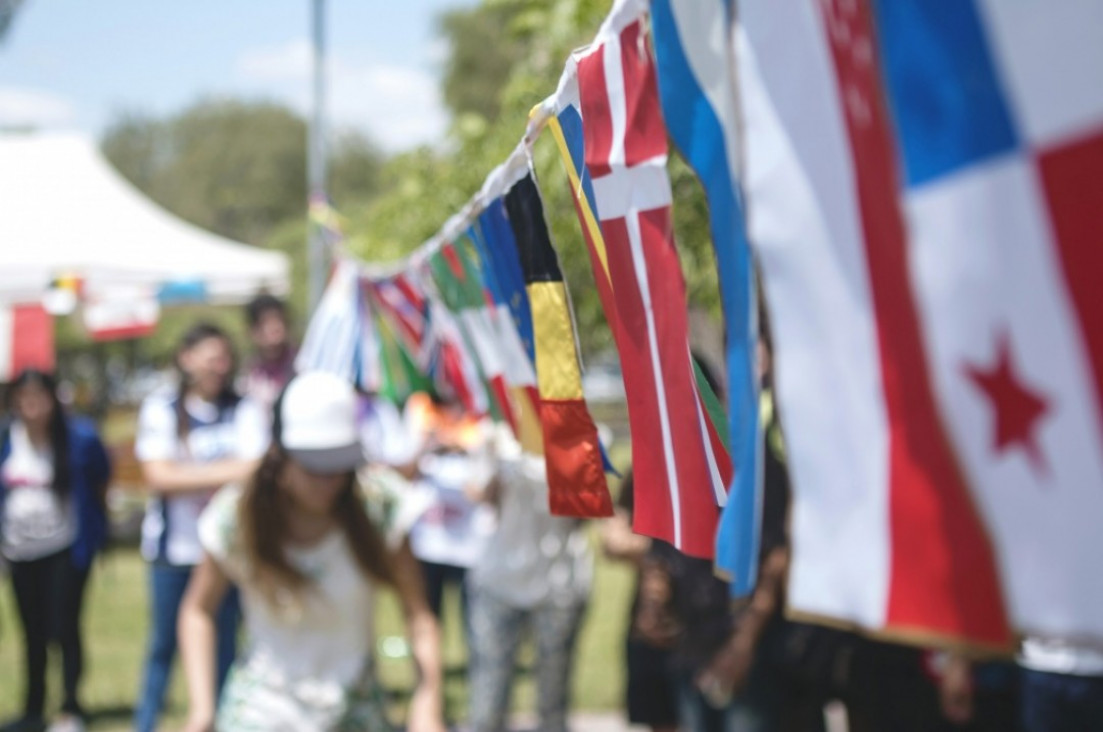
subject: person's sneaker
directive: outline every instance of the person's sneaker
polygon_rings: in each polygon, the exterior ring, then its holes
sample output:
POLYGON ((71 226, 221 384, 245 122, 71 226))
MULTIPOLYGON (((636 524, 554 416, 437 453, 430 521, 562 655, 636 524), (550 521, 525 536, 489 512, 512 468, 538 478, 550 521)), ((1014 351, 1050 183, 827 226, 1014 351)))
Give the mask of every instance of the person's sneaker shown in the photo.
POLYGON ((46 730, 46 732, 86 732, 86 726, 81 718, 75 715, 64 715, 57 718, 46 730))
POLYGON ((41 718, 35 717, 24 717, 8 723, 0 727, 0 732, 43 732, 46 728, 45 722, 41 718))

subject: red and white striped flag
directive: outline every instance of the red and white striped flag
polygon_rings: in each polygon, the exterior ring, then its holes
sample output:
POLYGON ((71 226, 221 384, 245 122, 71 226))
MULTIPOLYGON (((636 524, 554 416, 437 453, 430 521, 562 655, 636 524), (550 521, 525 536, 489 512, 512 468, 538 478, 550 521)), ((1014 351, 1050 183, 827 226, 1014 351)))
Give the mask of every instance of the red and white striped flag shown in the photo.
POLYGON ((887 0, 825 0, 808 4, 750 0, 740 3, 739 70, 744 112, 747 212, 751 239, 759 253, 776 343, 777 380, 794 484, 790 608, 798 613, 836 618, 912 640, 954 639, 995 647, 1010 644, 1013 630, 1103 640, 1103 574, 1098 570, 1103 493, 1103 226, 1103 4, 1073 0, 1038 2, 887 0))
POLYGON ((489 405, 487 390, 480 373, 476 359, 465 340, 458 318, 447 306, 433 282, 433 276, 427 261, 423 260, 405 273, 409 283, 426 298, 426 329, 424 335, 424 347, 428 354, 428 371, 440 393, 457 398, 469 414, 484 415, 488 413, 489 405))
POLYGON ((450 241, 443 245, 437 253, 428 258, 438 289, 449 292, 444 300, 459 321, 464 337, 464 341, 478 366, 497 412, 497 416, 507 422, 515 434, 519 436, 519 426, 506 379, 501 347, 491 314, 491 303, 483 288, 479 272, 470 254, 450 241))
POLYGON ((591 47, 576 56, 586 162, 592 181, 603 241, 591 244, 602 248, 597 257, 603 270, 594 275, 609 278, 612 302, 605 309, 617 343, 625 381, 633 446, 633 465, 637 493, 635 530, 668 541, 689 555, 712 558, 718 516, 731 476, 730 459, 708 416, 697 386, 688 340, 688 321, 685 285, 673 239, 671 219, 671 191, 667 170, 667 137, 661 114, 654 67, 642 23, 646 2, 618 2, 591 47))
POLYGON ((426 297, 410 274, 404 272, 385 278, 367 280, 369 292, 373 300, 389 323, 403 348, 414 363, 423 368, 428 367, 429 351, 426 335, 428 331, 427 310, 428 306, 426 297))

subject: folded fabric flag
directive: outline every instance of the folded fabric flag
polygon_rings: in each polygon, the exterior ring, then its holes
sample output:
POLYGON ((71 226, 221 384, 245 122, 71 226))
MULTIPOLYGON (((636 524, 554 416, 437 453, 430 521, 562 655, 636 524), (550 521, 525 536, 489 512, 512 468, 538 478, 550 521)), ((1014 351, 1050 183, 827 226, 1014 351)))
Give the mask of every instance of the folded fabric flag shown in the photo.
POLYGON ((718 404, 696 369, 690 356, 685 286, 671 231, 669 181, 666 171, 666 141, 652 61, 643 42, 640 19, 647 9, 644 2, 617 2, 593 45, 572 57, 556 95, 552 129, 559 139, 603 304, 619 353, 627 392, 637 496, 636 531, 668 542, 689 555, 712 558, 718 517, 732 473, 722 418, 708 404, 718 404))
POLYGON ((479 273, 475 265, 456 243, 446 243, 428 259, 428 263, 434 279, 446 305, 457 316, 468 349, 474 355, 483 378, 489 387, 491 417, 508 423, 516 435, 519 431, 517 419, 505 379, 501 350, 479 273))
POLYGON ((663 115, 671 137, 701 181, 706 193, 724 311, 727 377, 727 397, 734 476, 717 534, 716 565, 731 581, 734 594, 743 596, 752 590, 757 577, 762 506, 762 476, 757 377, 755 369, 757 338, 753 261, 745 233, 742 206, 737 185, 737 161, 736 88, 732 38, 732 0, 651 0, 651 20, 663 115))
POLYGON ((428 338, 428 300, 410 273, 402 272, 389 277, 367 280, 367 286, 371 301, 388 322, 399 344, 406 353, 423 372, 427 372, 430 358, 430 344, 428 338))
POLYGON ((379 341, 366 297, 363 290, 358 266, 350 260, 342 259, 336 265, 328 285, 309 323, 296 359, 296 370, 320 370, 334 373, 369 392, 378 390, 382 382, 379 341))
POLYGON ((532 454, 543 454, 543 433, 539 415, 540 401, 533 356, 531 351, 532 333, 531 313, 513 237, 501 198, 493 200, 467 233, 477 250, 487 296, 493 305, 491 320, 500 349, 506 381, 510 389, 518 426, 518 438, 524 450, 532 454), (523 339, 522 331, 528 333, 528 346, 523 339), (499 222, 491 222, 489 218, 498 218, 499 222))
POLYGON ((744 135, 744 187, 749 235, 759 255, 777 354, 777 391, 793 485, 792 554, 788 600, 791 612, 859 625, 904 640, 1010 648, 1017 630, 1078 640, 1103 641, 1103 577, 1097 566, 1103 500, 1103 292, 1097 284, 1103 261, 1103 91, 1097 72, 1103 65, 1103 4, 1066 0, 1043 3, 834 0, 808 4, 742 0, 736 54, 744 135))
POLYGON ((533 319, 536 371, 540 393, 540 412, 544 435, 544 452, 547 463, 550 510, 557 515, 592 517, 612 515, 612 505, 605 478, 602 452, 595 425, 583 397, 577 341, 565 284, 548 232, 539 191, 531 174, 520 180, 505 196, 505 205, 516 243, 533 319))
POLYGON ((427 306, 427 328, 425 336, 428 345, 429 361, 426 372, 432 377, 437 391, 444 396, 457 398, 469 414, 476 416, 489 414, 491 406, 485 383, 477 365, 476 358, 462 330, 457 317, 449 307, 434 283, 432 271, 433 265, 429 262, 422 262, 406 275, 425 296, 427 306))

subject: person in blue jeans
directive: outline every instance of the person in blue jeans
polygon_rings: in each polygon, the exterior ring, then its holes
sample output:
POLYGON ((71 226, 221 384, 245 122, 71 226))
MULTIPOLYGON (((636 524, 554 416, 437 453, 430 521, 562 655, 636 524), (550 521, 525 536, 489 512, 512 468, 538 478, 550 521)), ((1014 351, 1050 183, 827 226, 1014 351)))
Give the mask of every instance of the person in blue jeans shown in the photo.
POLYGON ((1023 642, 1019 663, 1022 669, 1021 682, 1021 727, 1027 732, 1073 732, 1103 730, 1103 648, 1060 638, 1028 637, 1023 642))
MULTIPOLYGON (((189 330, 181 340, 177 353, 179 384, 175 392, 154 394, 145 400, 140 411, 135 448, 150 495, 142 530, 142 554, 150 563, 150 635, 143 679, 134 722, 138 732, 150 732, 156 728, 176 656, 178 611, 193 570, 203 556, 198 534, 198 517, 214 493, 223 485, 243 481, 254 471, 269 442, 268 418, 254 402, 233 392, 234 356, 229 338, 218 327, 201 323, 189 330)), ((240 613, 236 592, 228 593, 218 612, 218 677, 220 686, 234 658, 240 613)))

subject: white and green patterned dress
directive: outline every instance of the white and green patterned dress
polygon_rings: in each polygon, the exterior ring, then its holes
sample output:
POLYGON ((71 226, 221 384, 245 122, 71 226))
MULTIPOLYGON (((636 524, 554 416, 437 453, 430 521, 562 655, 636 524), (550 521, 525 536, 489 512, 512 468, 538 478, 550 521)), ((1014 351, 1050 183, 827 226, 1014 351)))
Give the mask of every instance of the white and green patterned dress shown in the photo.
MULTIPOLYGON (((392 730, 372 663, 374 584, 360 572, 344 534, 336 529, 311 548, 288 548, 289 559, 313 581, 313 588, 297 596, 290 594, 273 605, 253 585, 240 544, 238 521, 239 487, 229 485, 218 493, 200 519, 200 537, 204 549, 240 589, 247 633, 245 650, 235 662, 221 697, 215 726, 220 732, 328 730, 382 732, 392 730)), ((392 546, 401 542, 417 511, 401 499, 401 483, 389 475, 376 472, 369 477, 368 506, 392 546)))

